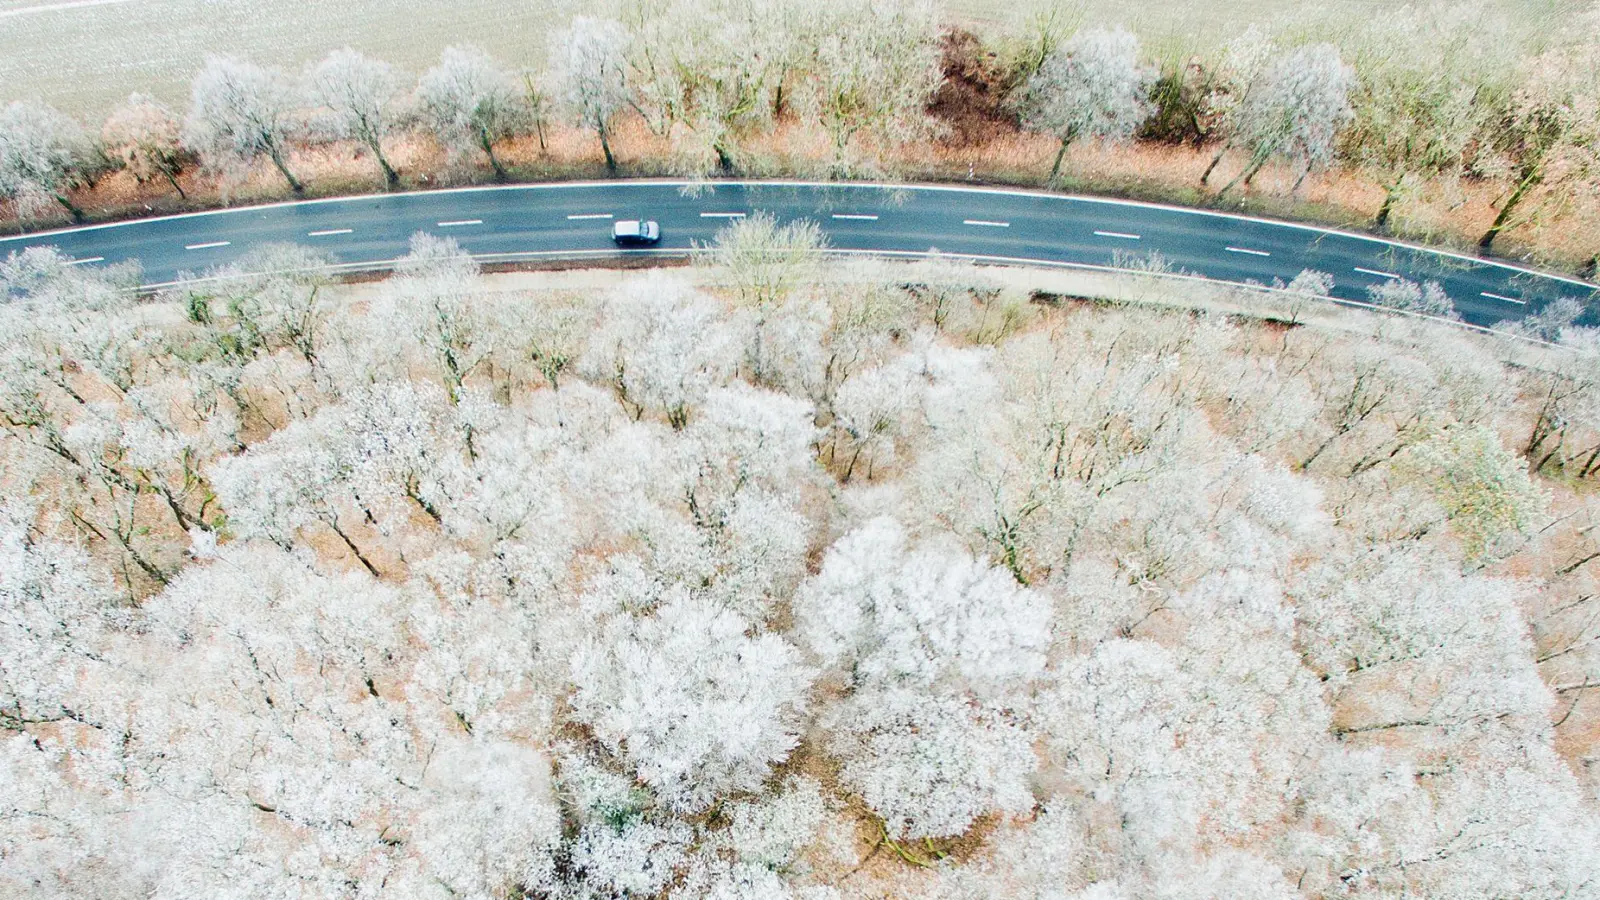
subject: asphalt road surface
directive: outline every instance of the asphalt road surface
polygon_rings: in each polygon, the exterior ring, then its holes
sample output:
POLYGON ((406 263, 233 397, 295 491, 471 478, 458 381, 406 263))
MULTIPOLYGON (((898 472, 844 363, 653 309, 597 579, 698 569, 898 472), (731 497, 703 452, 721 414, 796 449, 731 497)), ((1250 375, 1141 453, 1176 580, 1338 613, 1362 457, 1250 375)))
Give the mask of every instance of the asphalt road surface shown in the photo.
POLYGON ((682 182, 618 181, 613 182, 506 186, 378 195, 245 207, 0 238, 0 255, 29 246, 53 245, 85 266, 139 260, 147 286, 166 285, 236 262, 253 248, 272 243, 294 243, 316 248, 351 266, 384 263, 405 255, 410 235, 422 231, 454 237, 469 252, 489 259, 594 256, 683 251, 708 241, 733 219, 763 210, 785 221, 808 218, 820 222, 833 249, 918 254, 930 250, 987 260, 1059 265, 1112 266, 1121 254, 1159 253, 1173 268, 1232 283, 1287 281, 1306 268, 1333 275, 1335 298, 1365 301, 1368 287, 1393 278, 1440 282, 1465 321, 1481 326, 1522 317, 1556 297, 1589 298, 1596 285, 1503 263, 1326 229, 1220 213, 1124 201, 1007 190, 789 182, 717 182, 686 191, 682 182), (616 250, 608 239, 612 219, 649 218, 660 222, 664 239, 656 250, 616 250))

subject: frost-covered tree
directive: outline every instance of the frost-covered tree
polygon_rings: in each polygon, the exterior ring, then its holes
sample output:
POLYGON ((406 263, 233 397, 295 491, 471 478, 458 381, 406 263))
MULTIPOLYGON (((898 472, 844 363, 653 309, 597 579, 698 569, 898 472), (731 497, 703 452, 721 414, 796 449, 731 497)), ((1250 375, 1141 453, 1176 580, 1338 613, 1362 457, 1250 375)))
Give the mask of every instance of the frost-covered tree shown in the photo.
POLYGON ((1197 104, 1196 117, 1208 123, 1206 134, 1208 138, 1222 136, 1221 145, 1201 174, 1200 184, 1205 185, 1232 145, 1240 126, 1240 113, 1245 100, 1256 86, 1262 83, 1262 75, 1279 50, 1267 31, 1258 24, 1252 23, 1222 44, 1212 65, 1204 95, 1197 104))
POLYGON ((302 874, 313 883, 379 880, 395 849, 382 843, 387 818, 403 809, 426 752, 405 732, 403 712, 368 688, 384 678, 398 638, 391 594, 361 573, 330 581, 313 573, 280 551, 258 549, 225 557, 187 572, 147 606, 153 653, 141 664, 159 674, 134 720, 129 751, 170 800, 154 813, 145 844, 164 847, 162 877, 223 889, 230 865, 244 863, 270 882, 296 849, 320 844, 326 851, 302 874), (276 836, 254 823, 258 813, 292 828, 276 836), (214 818, 217 826, 190 833, 194 819, 214 818))
POLYGON ((563 761, 562 787, 573 794, 579 827, 577 834, 561 849, 564 865, 558 868, 553 895, 581 900, 657 895, 682 874, 689 861, 694 832, 686 823, 676 819, 647 816, 641 793, 626 780, 589 764, 580 764, 570 759, 563 761))
POLYGON ((729 561, 753 555, 762 559, 760 565, 742 573, 742 579, 783 582, 794 573, 790 565, 776 565, 781 559, 792 559, 804 543, 804 526, 786 527, 795 524, 785 513, 797 491, 809 486, 817 472, 812 451, 816 435, 813 409, 806 401, 737 383, 708 390, 700 412, 684 431, 685 441, 676 464, 682 479, 682 492, 698 525, 714 532, 730 532, 740 538, 728 547, 729 561), (757 539, 757 533, 765 531, 765 539, 757 539))
POLYGON ((37 727, 63 722, 95 725, 80 693, 85 669, 106 666, 103 650, 105 635, 119 620, 116 597, 103 573, 97 572, 81 549, 51 541, 38 541, 28 534, 33 510, 18 503, 0 506, 0 635, 0 730, 24 734, 37 727))
MULTIPOLYGON (((1504 231, 1533 218, 1523 207, 1535 189, 1555 183, 1570 184, 1589 177, 1600 168, 1600 104, 1595 103, 1600 46, 1591 39, 1553 48, 1522 62, 1514 88, 1494 107, 1480 136, 1480 153, 1471 166, 1476 173, 1508 179, 1510 190, 1499 202, 1495 218, 1478 243, 1486 251, 1504 231)), ((1592 27, 1593 17, 1584 20, 1592 27)))
POLYGON ((551 790, 550 763, 542 752, 522 741, 475 738, 467 742, 457 738, 436 744, 428 761, 425 802, 410 829, 420 863, 412 888, 420 892, 433 889, 429 882, 445 886, 452 896, 494 896, 509 889, 530 889, 548 885, 554 880, 552 851, 560 835, 560 818, 551 790))
POLYGON ((797 92, 797 104, 822 125, 832 145, 828 172, 839 177, 881 164, 881 160, 863 160, 861 146, 863 139, 883 148, 903 144, 929 134, 933 126, 925 110, 942 80, 937 39, 938 29, 932 6, 915 0, 884 2, 848 0, 823 7, 811 27, 815 48, 802 64, 803 77, 797 92))
POLYGON ((101 130, 100 139, 106 153, 139 181, 145 182, 160 178, 166 180, 182 200, 188 197, 177 178, 185 163, 191 159, 182 144, 182 125, 177 115, 164 104, 144 94, 134 93, 108 116, 101 130))
POLYGON ((381 339, 394 350, 411 350, 441 376, 452 401, 459 403, 465 395, 467 380, 483 366, 493 352, 498 331, 485 308, 473 297, 479 271, 477 263, 451 238, 440 238, 420 231, 411 238, 410 250, 378 301, 389 331, 381 339))
POLYGON ((948 836, 961 833, 977 816, 996 810, 1018 813, 1032 806, 1025 784, 1035 764, 1029 737, 1009 706, 1023 701, 1028 684, 1042 674, 1050 632, 1050 607, 1040 596, 1018 586, 1009 573, 956 553, 907 549, 904 531, 893 520, 878 519, 842 538, 827 553, 820 573, 801 587, 796 604, 798 630, 806 645, 827 668, 846 674, 855 694, 830 719, 846 780, 882 818, 891 838, 948 836))
POLYGON ((80 125, 50 106, 16 101, 0 109, 0 196, 13 202, 24 216, 35 213, 54 203, 65 209, 75 222, 83 220, 83 212, 71 199, 68 192, 82 181, 88 145, 80 125))
POLYGON ((1217 193, 1224 194, 1241 182, 1247 183, 1269 162, 1279 157, 1291 160, 1300 170, 1296 187, 1312 169, 1332 162, 1336 139, 1351 117, 1350 97, 1355 85, 1355 71, 1341 59, 1338 49, 1330 44, 1307 44, 1284 53, 1267 65, 1233 113, 1233 133, 1219 154, 1237 146, 1247 151, 1250 157, 1241 171, 1217 193))
POLYGON ((602 309, 602 325, 591 337, 582 367, 592 378, 612 385, 621 401, 641 415, 647 410, 661 412, 676 428, 688 423, 690 410, 701 402, 710 388, 725 381, 737 367, 738 346, 715 304, 681 280, 661 273, 628 281, 611 294, 602 309))
POLYGON ((995 813, 1015 815, 1027 812, 1035 802, 1027 784, 1037 765, 1030 734, 1003 708, 944 693, 931 694, 908 688, 890 688, 858 692, 835 708, 825 722, 832 733, 830 748, 842 761, 841 779, 882 819, 885 835, 894 840, 956 836, 966 831, 979 816, 995 813))
POLYGON ((953 396, 972 398, 968 415, 945 423, 944 439, 919 458, 914 478, 929 505, 954 526, 958 535, 980 539, 995 560, 1029 583, 1066 567, 1107 516, 1115 516, 1122 498, 1150 489, 1150 501, 1176 498, 1177 492, 1150 488, 1172 473, 1187 442, 1194 439, 1196 424, 1185 399, 1190 384, 1171 363, 1190 353, 1203 356, 1212 342, 1226 335, 1211 328, 1146 330, 1130 321, 1105 320, 1082 334, 1081 339, 1100 350, 1102 365, 1081 365, 1069 360, 1064 344, 1025 337, 1006 343, 994 367, 989 390, 1008 389, 1019 399, 1015 407, 985 404, 974 380, 952 379, 953 396))
POLYGON ((416 100, 421 114, 435 135, 454 153, 459 155, 473 149, 483 151, 498 180, 507 180, 508 174, 494 151, 495 144, 521 133, 527 126, 527 114, 519 84, 488 53, 475 46, 461 45, 446 48, 441 54, 440 62, 420 76, 416 90, 416 100))
POLYGON ((668 601, 643 618, 625 612, 613 617, 573 656, 575 718, 590 725, 611 750, 622 757, 669 807, 690 812, 703 809, 722 794, 757 789, 771 766, 784 760, 797 742, 799 719, 812 676, 793 648, 777 635, 746 637, 746 621, 703 600, 687 597, 668 601))
MULTIPOLYGON (((698 146, 708 148, 718 171, 731 175, 744 166, 746 139, 772 124, 772 103, 769 98, 779 89, 776 83, 783 73, 775 62, 796 49, 785 44, 793 34, 782 26, 783 18, 773 7, 780 4, 755 5, 745 8, 730 3, 729 16, 702 40, 690 42, 689 49, 696 54, 679 67, 686 77, 684 115, 698 146)), ((679 21, 694 22, 694 17, 684 17, 679 21)))
POLYGON ((830 548, 817 575, 803 586, 796 600, 797 625, 806 645, 824 664, 850 673, 850 680, 860 686, 957 687, 985 696, 1006 697, 1042 673, 1050 634, 1051 607, 1040 595, 1019 586, 1009 572, 945 548, 910 548, 904 529, 894 520, 878 518, 842 538, 830 548))
POLYGON ((1458 318, 1454 304, 1437 281, 1419 283, 1396 277, 1371 285, 1367 289, 1369 299, 1374 305, 1398 310, 1443 318, 1458 318))
POLYGON ((551 62, 550 78, 554 96, 578 125, 596 131, 608 171, 615 175, 617 165, 610 142, 613 119, 629 104, 630 94, 625 53, 628 45, 628 36, 622 25, 616 21, 585 16, 574 17, 567 29, 551 33, 549 58, 551 62))
POLYGON ((391 188, 398 184, 400 178, 383 152, 383 142, 400 122, 400 85, 393 67, 384 61, 370 58, 350 47, 330 52, 323 60, 308 68, 305 76, 310 97, 329 111, 336 134, 359 141, 372 153, 384 176, 386 185, 391 188))
POLYGON ((1397 204, 1413 196, 1429 179, 1461 172, 1466 162, 1466 149, 1479 129, 1485 109, 1480 99, 1490 88, 1484 75, 1500 66, 1495 59, 1505 49, 1488 37, 1494 29, 1485 27, 1471 14, 1436 6, 1401 10, 1371 26, 1371 37, 1355 61, 1359 78, 1352 95, 1353 117, 1347 144, 1354 160, 1376 174, 1385 191, 1372 225, 1384 230, 1397 204))
POLYGON ((299 129, 300 98, 284 71, 228 56, 210 56, 192 82, 190 107, 184 122, 183 143, 213 168, 228 173, 240 173, 265 154, 297 195, 305 188, 288 166, 288 156, 299 129))
POLYGON ((772 214, 759 212, 743 218, 718 231, 711 246, 710 261, 730 274, 741 301, 764 309, 781 304, 796 289, 814 279, 820 255, 828 245, 817 222, 805 220, 780 224, 772 214))
POLYGON ((187 302, 191 318, 211 328, 212 338, 227 355, 249 358, 289 348, 311 366, 318 366, 324 325, 329 312, 324 293, 332 282, 326 271, 334 260, 325 254, 294 245, 264 245, 250 251, 239 262, 216 273, 222 277, 191 289, 187 302))
POLYGON ((230 512, 229 527, 242 536, 263 538, 288 548, 304 530, 317 525, 326 526, 369 573, 379 574, 369 550, 356 541, 357 529, 370 526, 383 535, 402 539, 409 533, 410 517, 417 512, 443 526, 444 512, 464 490, 465 470, 472 446, 472 411, 451 402, 445 390, 428 382, 396 381, 349 393, 343 403, 327 406, 309 419, 291 424, 243 454, 220 461, 212 471, 214 482, 230 512))
POLYGON ((1402 471, 1422 479, 1454 531, 1461 537, 1468 560, 1505 554, 1507 542, 1526 536, 1543 516, 1548 503, 1548 495, 1529 479, 1525 462, 1506 449, 1492 430, 1480 424, 1451 429, 1415 446, 1397 461, 1402 471))
POLYGON ((1539 716, 1548 701, 1526 654, 1526 625, 1517 608, 1517 584, 1481 576, 1463 576, 1442 559, 1426 550, 1400 547, 1370 550, 1345 561, 1328 560, 1312 569, 1293 590, 1308 647, 1316 647, 1307 661, 1326 675, 1337 715, 1352 717, 1338 726, 1343 733, 1358 734, 1420 728, 1448 728, 1505 716, 1539 716))
POLYGON ((1129 138, 1151 113, 1148 92, 1155 73, 1140 62, 1138 40, 1132 33, 1119 29, 1097 29, 1082 31, 1055 48, 1029 79, 1020 104, 1025 127, 1054 136, 1061 144, 1045 183, 1054 183, 1070 144, 1078 140, 1120 141, 1129 138))

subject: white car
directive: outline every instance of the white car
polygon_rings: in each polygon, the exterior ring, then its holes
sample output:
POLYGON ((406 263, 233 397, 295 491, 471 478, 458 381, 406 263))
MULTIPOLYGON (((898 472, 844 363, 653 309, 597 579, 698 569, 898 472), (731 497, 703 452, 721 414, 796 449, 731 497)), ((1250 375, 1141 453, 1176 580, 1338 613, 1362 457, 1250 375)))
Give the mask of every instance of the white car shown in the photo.
POLYGON ((619 220, 614 223, 612 234, 613 241, 619 245, 628 246, 648 245, 657 243, 660 239, 660 229, 658 223, 652 220, 619 220))

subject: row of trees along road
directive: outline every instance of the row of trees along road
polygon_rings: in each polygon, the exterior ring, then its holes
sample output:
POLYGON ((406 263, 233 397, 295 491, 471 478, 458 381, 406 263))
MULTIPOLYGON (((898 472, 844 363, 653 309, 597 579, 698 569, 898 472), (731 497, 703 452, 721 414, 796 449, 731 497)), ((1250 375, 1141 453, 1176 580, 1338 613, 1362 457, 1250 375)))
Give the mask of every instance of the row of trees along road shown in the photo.
MULTIPOLYGON (((292 74, 234 57, 212 57, 193 80, 189 108, 183 116, 147 95, 133 94, 91 137, 77 121, 42 104, 17 102, 0 111, 0 194, 28 216, 58 205, 82 220, 71 192, 118 168, 185 193, 178 175, 193 163, 233 179, 267 159, 296 195, 306 188, 292 151, 334 139, 365 147, 387 188, 401 183, 385 147, 402 134, 430 134, 459 161, 481 157, 499 181, 511 177, 496 147, 517 136, 536 136, 542 151, 550 128, 560 124, 592 131, 609 172, 618 172, 613 135, 631 117, 671 147, 664 166, 687 175, 775 171, 757 142, 781 123, 802 125, 816 135, 816 165, 828 176, 894 174, 896 148, 939 139, 944 131, 929 108, 953 63, 940 43, 947 27, 931 4, 901 0, 817 4, 794 0, 670 0, 628 6, 620 20, 578 16, 551 35, 543 70, 511 69, 473 46, 451 47, 413 83, 391 65, 345 48, 292 74)), ((1600 167, 1600 26, 1600 5, 1568 39, 1526 49, 1480 4, 1407 7, 1320 41, 1306 28, 1280 38, 1252 25, 1203 55, 1173 54, 1153 62, 1133 32, 1082 27, 1070 4, 1050 2, 990 35, 980 47, 1007 95, 1001 107, 1016 125, 1059 141, 1046 181, 1054 184, 1074 142, 1141 139, 1215 148, 1201 186, 1227 158, 1237 162, 1215 194, 1226 195, 1275 162, 1293 167, 1296 191, 1310 172, 1339 162, 1358 169, 1384 190, 1372 224, 1386 229, 1396 208, 1442 178, 1483 177, 1505 185, 1483 247, 1549 204, 1528 202, 1594 186, 1600 167)))

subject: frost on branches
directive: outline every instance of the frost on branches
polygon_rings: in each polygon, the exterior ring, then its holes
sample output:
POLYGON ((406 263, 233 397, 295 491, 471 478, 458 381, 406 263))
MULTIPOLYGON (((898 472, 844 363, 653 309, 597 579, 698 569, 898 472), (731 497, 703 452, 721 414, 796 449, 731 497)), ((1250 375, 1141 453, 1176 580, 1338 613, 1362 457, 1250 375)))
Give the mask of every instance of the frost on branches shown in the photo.
MULTIPOLYGON (((1035 306, 988 271, 938 258, 910 265, 819 259, 815 231, 754 217, 721 236, 698 265, 580 290, 493 281, 451 241, 419 234, 393 278, 353 291, 312 273, 321 257, 297 247, 262 248, 249 269, 134 303, 128 271, 75 268, 53 251, 27 250, 0 264, 0 896, 364 898, 731 899, 1600 897, 1595 741, 1600 715, 1599 507, 1575 489, 1595 466, 1600 380, 1584 358, 1507 367, 1489 335, 1466 339, 1418 316, 1381 315, 1371 337, 1135 307, 1035 306)), ((1293 67, 1262 54, 1237 123, 1242 147, 1317 161, 1316 116, 1338 116, 1342 65, 1328 49, 1302 48, 1293 67), (1248 131, 1265 109, 1289 132, 1248 131)), ((268 155, 289 123, 272 109, 281 74, 217 59, 188 124, 208 157, 268 155)), ((428 104, 480 150, 511 126, 485 107, 511 88, 468 51, 455 51, 431 74, 428 104)), ((1044 68, 1119 108, 1142 100, 1124 36, 1100 34, 1064 45, 1044 68)), ((316 69, 330 113, 378 136, 392 103, 386 74, 347 52, 316 69)), ((836 112, 843 156, 914 126, 900 94, 836 112)), ((916 44, 869 74, 834 72, 831 59, 770 61, 866 98, 884 76, 921 70, 916 44)), ((587 21, 588 48, 640 65, 647 46, 615 43, 612 24, 587 21)), ((1400 286, 1377 302, 1410 311, 1445 312, 1429 286, 1400 286)), ((876 46, 910 23, 882 20, 854 39, 876 46)), ((1526 328, 1577 333, 1559 308, 1526 328)), ((159 178, 166 151, 131 144, 159 178)), ((739 157, 732 118, 714 150, 739 157)), ((691 92, 738 99, 733 80, 691 92)), ((599 99, 583 115, 597 131, 609 121, 599 99)))

